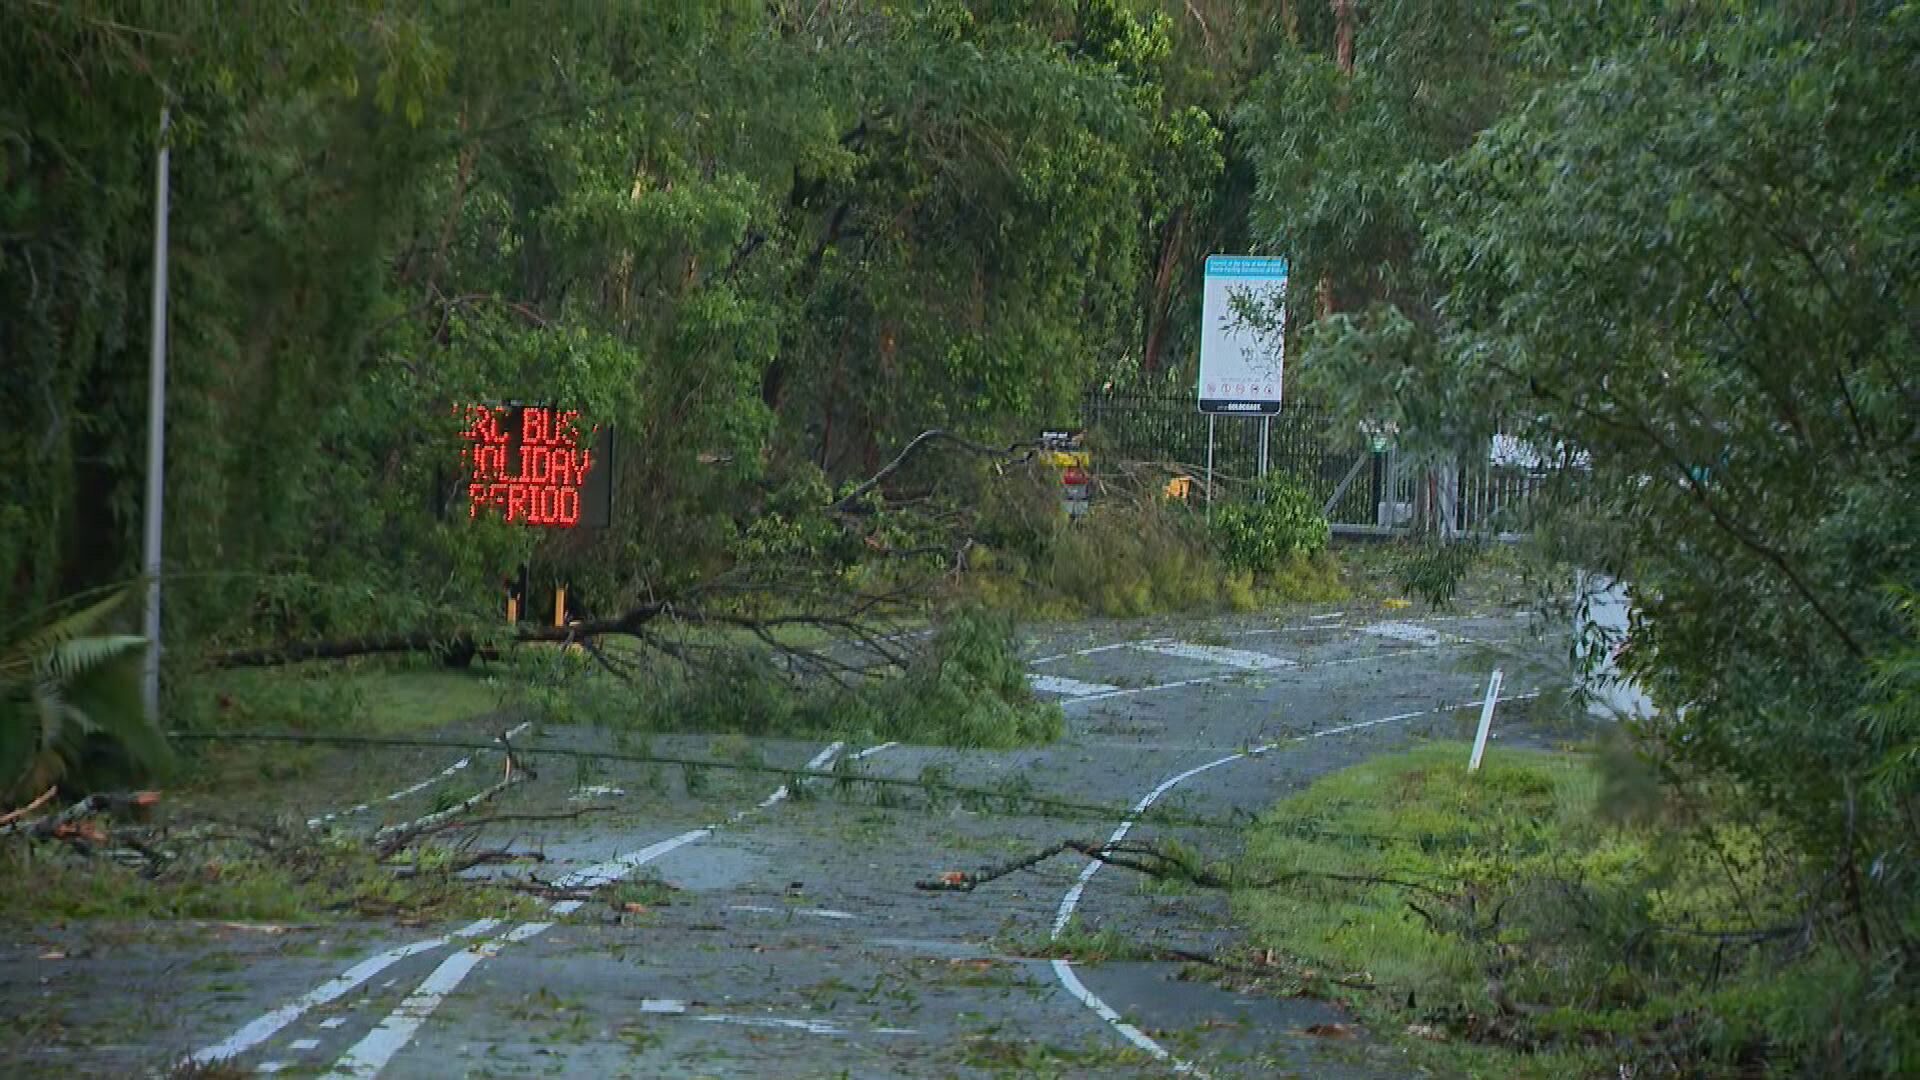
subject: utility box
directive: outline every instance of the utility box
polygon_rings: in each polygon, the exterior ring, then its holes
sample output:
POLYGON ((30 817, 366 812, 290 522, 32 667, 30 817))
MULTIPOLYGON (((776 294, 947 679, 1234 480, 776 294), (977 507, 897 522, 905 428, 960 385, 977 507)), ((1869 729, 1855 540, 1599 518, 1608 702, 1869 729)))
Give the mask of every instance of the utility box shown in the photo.
POLYGON ((1063 511, 1071 517, 1084 516, 1089 508, 1092 488, 1090 468, 1091 456, 1084 446, 1084 432, 1047 431, 1042 433, 1039 459, 1041 463, 1059 471, 1063 511))

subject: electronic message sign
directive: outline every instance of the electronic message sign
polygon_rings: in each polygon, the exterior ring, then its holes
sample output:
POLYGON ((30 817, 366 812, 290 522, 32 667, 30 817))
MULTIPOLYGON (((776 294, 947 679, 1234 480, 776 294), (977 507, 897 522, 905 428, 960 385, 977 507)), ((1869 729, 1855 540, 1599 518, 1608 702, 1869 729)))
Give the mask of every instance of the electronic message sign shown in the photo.
POLYGON ((580 413, 548 406, 476 404, 456 407, 456 414, 464 413, 461 456, 470 519, 495 514, 508 523, 558 529, 607 527, 611 516, 612 433, 593 426, 582 437, 580 413))

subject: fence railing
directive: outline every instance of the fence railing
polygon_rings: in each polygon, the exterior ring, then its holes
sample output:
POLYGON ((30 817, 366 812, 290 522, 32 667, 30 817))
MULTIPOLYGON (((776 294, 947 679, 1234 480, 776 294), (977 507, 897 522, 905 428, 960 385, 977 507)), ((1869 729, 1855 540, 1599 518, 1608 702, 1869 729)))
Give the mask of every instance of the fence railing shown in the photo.
MULTIPOLYGON (((1229 487, 1258 475, 1263 443, 1268 470, 1288 476, 1328 507, 1328 518, 1338 532, 1397 534, 1428 527, 1444 535, 1502 535, 1524 531, 1527 513, 1544 492, 1551 473, 1535 466, 1494 463, 1485 449, 1452 461, 1415 460, 1391 450, 1372 451, 1357 431, 1339 431, 1329 410, 1309 404, 1289 405, 1271 417, 1225 416, 1215 417, 1212 460, 1218 482, 1229 487)), ((1167 462, 1200 477, 1208 458, 1208 417, 1198 411, 1196 398, 1176 395, 1120 395, 1093 392, 1082 400, 1082 418, 1094 449, 1096 470, 1103 460, 1167 462)))

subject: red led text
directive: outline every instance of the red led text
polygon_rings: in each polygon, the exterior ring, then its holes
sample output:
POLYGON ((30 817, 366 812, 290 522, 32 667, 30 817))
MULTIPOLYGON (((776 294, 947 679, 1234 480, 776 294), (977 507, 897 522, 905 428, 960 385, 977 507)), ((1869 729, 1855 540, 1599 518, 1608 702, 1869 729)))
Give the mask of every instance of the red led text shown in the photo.
POLYGON ((594 454, 580 445, 577 411, 531 406, 515 407, 472 405, 464 407, 466 426, 463 431, 462 466, 470 476, 467 484, 470 519, 495 510, 509 523, 558 528, 577 528, 581 519, 581 491, 595 465, 594 454))

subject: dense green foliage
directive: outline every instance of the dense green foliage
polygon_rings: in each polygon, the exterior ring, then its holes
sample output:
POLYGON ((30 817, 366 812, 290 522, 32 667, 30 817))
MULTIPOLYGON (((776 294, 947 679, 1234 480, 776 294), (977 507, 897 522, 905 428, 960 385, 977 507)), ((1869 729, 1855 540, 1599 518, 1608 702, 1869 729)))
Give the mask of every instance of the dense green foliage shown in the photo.
POLYGON ((1324 551, 1330 538, 1330 525, 1311 495, 1297 483, 1275 472, 1215 510, 1209 528, 1225 562, 1233 568, 1265 573, 1275 570, 1290 559, 1315 556, 1324 551))
MULTIPOLYGON (((1920 788, 1882 782, 1903 772, 1914 737, 1900 658, 1912 655, 1914 624, 1897 613, 1894 589, 1920 579, 1920 433, 1913 314, 1920 297, 1920 181, 1905 100, 1920 57, 1920 7, 1905 2, 1740 4, 1643 1, 1596 6, 1369 3, 1348 72, 1329 37, 1288 49, 1239 115, 1259 175, 1254 234, 1300 261, 1295 316, 1318 315, 1300 338, 1302 381, 1350 421, 1394 422, 1407 452, 1478 453, 1497 429, 1572 467, 1542 534, 1554 556, 1630 583, 1638 610, 1621 662, 1668 710, 1640 732, 1672 780, 1729 782, 1722 810, 1788 830, 1779 840, 1808 857, 1771 863, 1768 895, 1798 897, 1799 913, 1850 956, 1882 1007, 1913 1000, 1920 963, 1920 856, 1911 841, 1920 788)), ((1865 1050, 1849 1067, 1887 1069, 1865 1050)))
POLYGON ((38 601, 131 571, 142 477, 153 147, 160 106, 170 105, 173 185, 169 498, 170 639, 231 644, 470 619, 492 607, 498 579, 529 554, 542 580, 568 579, 604 613, 735 569, 743 535, 789 491, 821 492, 874 470, 909 434, 939 425, 997 438, 1058 419, 1100 362, 1137 351, 1145 269, 1166 200, 1205 200, 1220 169, 1218 131, 1191 102, 1204 92, 1168 18, 1121 3, 963 7, 569 4, 533 7, 345 2, 248 21, 168 5, 101 1, 68 5, 11 4, 0 30, 1 299, 16 316, 0 327, 8 380, 0 454, 27 464, 0 481, 0 588, 11 603, 38 601), (620 512, 606 534, 548 537, 464 520, 458 483, 455 406, 501 399, 557 400, 618 431, 620 512))

